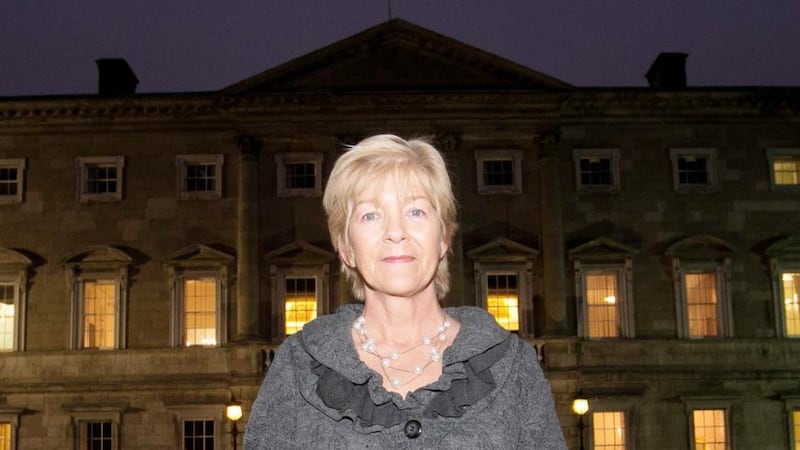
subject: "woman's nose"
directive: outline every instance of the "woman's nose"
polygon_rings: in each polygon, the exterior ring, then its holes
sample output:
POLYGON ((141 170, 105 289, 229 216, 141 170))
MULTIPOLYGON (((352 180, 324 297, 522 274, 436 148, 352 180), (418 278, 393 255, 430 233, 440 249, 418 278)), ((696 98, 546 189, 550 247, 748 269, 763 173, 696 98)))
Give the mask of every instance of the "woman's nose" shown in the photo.
POLYGON ((397 214, 392 214, 387 217, 385 231, 385 239, 394 242, 400 242, 406 238, 406 232, 404 224, 401 216, 397 214))

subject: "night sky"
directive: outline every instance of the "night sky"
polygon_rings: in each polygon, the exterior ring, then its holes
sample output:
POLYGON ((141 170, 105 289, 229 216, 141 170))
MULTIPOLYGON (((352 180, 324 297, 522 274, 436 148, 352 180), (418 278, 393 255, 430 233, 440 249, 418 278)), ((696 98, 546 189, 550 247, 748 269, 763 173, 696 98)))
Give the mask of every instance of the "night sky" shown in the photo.
POLYGON ((0 0, 0 96, 49 95, 96 93, 97 82, 96 58, 126 58, 140 80, 137 93, 217 90, 388 20, 389 13, 412 23, 511 60, 577 86, 646 86, 644 75, 659 51, 687 52, 687 78, 690 86, 800 86, 800 0, 391 0, 360 0, 217 0, 0 0))

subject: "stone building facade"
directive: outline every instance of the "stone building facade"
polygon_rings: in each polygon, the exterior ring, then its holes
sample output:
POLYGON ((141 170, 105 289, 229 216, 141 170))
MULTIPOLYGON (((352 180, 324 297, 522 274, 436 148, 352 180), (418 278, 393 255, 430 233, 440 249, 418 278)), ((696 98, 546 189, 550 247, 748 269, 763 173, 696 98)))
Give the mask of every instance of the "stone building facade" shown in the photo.
POLYGON ((242 429, 275 347, 310 315, 327 313, 351 301, 328 236, 320 199, 326 175, 345 145, 377 132, 430 137, 447 158, 459 205, 459 227, 451 262, 453 288, 445 304, 483 306, 536 347, 554 394, 569 447, 644 449, 796 449, 800 438, 800 325, 800 88, 693 88, 685 86, 684 55, 664 54, 652 65, 647 88, 579 88, 400 20, 392 20, 224 89, 204 93, 135 94, 136 77, 122 60, 100 62, 101 94, 0 99, 0 385, 0 431, 14 449, 82 449, 90 439, 114 449, 233 448, 224 406, 233 399, 243 404, 242 429), (589 400, 589 412, 579 419, 569 407, 578 394, 589 400))

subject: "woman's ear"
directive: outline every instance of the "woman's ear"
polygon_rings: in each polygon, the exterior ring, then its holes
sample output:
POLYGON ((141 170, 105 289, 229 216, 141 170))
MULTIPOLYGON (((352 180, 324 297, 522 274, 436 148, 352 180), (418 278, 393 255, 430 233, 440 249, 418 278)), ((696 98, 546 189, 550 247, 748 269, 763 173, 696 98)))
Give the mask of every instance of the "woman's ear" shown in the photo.
POLYGON ((440 260, 444 258, 446 255, 449 248, 449 247, 443 240, 441 241, 440 242, 440 260))
POLYGON ((352 251, 348 248, 339 250, 338 254, 340 259, 342 263, 351 268, 355 268, 355 261, 352 255, 352 251))

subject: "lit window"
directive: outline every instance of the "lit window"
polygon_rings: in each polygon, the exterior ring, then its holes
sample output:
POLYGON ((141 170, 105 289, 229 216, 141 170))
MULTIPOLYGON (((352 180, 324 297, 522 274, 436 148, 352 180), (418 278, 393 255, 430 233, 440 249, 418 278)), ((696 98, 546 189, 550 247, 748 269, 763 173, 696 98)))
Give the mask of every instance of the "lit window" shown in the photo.
POLYGON ((791 411, 792 431, 793 450, 800 450, 800 409, 796 408, 791 411))
POLYGON ((699 193, 716 191, 718 182, 717 179, 717 162, 716 149, 671 149, 671 155, 673 170, 673 181, 674 187, 677 192, 695 192, 699 193))
POLYGON ((576 187, 579 192, 615 192, 619 190, 619 149, 576 149, 573 153, 573 158, 575 163, 576 183, 576 187))
POLYGON ((0 159, 0 204, 7 203, 19 203, 23 201, 24 171, 27 160, 20 158, 18 159, 0 159))
POLYGON ((625 450, 626 444, 625 416, 623 411, 592 412, 592 440, 593 444, 592 448, 596 450, 625 450))
POLYGON ((183 450, 214 450, 215 425, 214 420, 206 419, 201 419, 197 420, 183 420, 183 450))
POLYGON ((481 150, 475 152, 475 157, 477 165, 477 170, 478 192, 481 194, 517 194, 522 192, 522 177, 521 168, 522 152, 517 150, 481 150))
POLYGON ((197 345, 210 346, 217 345, 217 317, 218 295, 218 283, 216 278, 200 278, 198 279, 185 279, 183 284, 184 302, 184 336, 183 340, 185 347, 197 345))
POLYGON ((178 197, 182 199, 214 199, 222 197, 222 169, 224 161, 223 155, 215 155, 181 155, 177 156, 176 161, 178 172, 178 197))
POLYGON ((92 348, 107 349, 115 347, 116 291, 117 287, 116 282, 112 280, 88 280, 83 282, 81 299, 82 333, 81 348, 92 348))
POLYGON ((321 196, 321 169, 323 158, 321 153, 283 153, 276 156, 277 170, 277 191, 279 196, 321 196))
POLYGON ((693 434, 694 450, 728 450, 727 427, 727 415, 725 409, 697 409, 692 411, 693 434))
POLYGON ((613 272, 586 273, 586 294, 588 329, 588 337, 594 338, 605 337, 618 337, 618 304, 619 294, 617 273, 613 272))
POLYGON ((12 438, 11 434, 12 428, 11 423, 5 422, 0 422, 0 450, 10 450, 11 448, 12 438))
POLYGON ((202 244, 193 244, 166 256, 163 261, 171 283, 171 293, 173 309, 173 323, 171 340, 173 346, 214 346, 222 344, 226 334, 225 319, 228 291, 228 273, 235 259, 232 255, 202 244))
POLYGON ((304 325, 317 317, 317 299, 316 280, 313 278, 287 278, 285 281, 285 333, 287 336, 293 334, 302 329, 304 325))
POLYGON ((106 246, 91 246, 69 255, 64 261, 71 284, 72 314, 72 329, 71 344, 73 349, 90 348, 107 349, 124 348, 126 340, 127 283, 128 269, 133 259, 121 250, 106 246))
POLYGON ((798 272, 784 272, 780 274, 782 287, 784 328, 786 336, 800 336, 800 271, 798 272))
POLYGON ((13 350, 15 346, 16 312, 16 306, 17 302, 16 295, 16 283, 0 282, 0 351, 13 350))
POLYGON ((720 239, 705 235, 698 235, 681 240, 670 246, 666 253, 672 256, 679 336, 685 338, 733 337, 733 328, 729 282, 731 267, 730 255, 733 249, 730 245, 720 239))
POLYGON ((511 331, 519 331, 519 294, 518 283, 516 274, 489 274, 487 277, 487 286, 486 309, 495 319, 500 326, 511 331))
POLYGON ((78 197, 81 202, 94 201, 119 201, 122 197, 123 169, 124 165, 124 157, 120 156, 118 157, 80 157, 77 161, 79 173, 79 186, 78 197))
POLYGON ((690 337, 706 337, 719 335, 718 306, 716 273, 712 272, 685 274, 685 280, 687 317, 690 337))
POLYGON ((800 190, 800 149, 796 148, 778 148, 774 149, 767 149, 767 156, 769 163, 771 187, 773 191, 796 191, 800 190))
POLYGON ((100 422, 89 422, 85 423, 86 430, 85 439, 85 448, 89 450, 112 450, 113 446, 112 433, 112 423, 107 421, 100 422))

